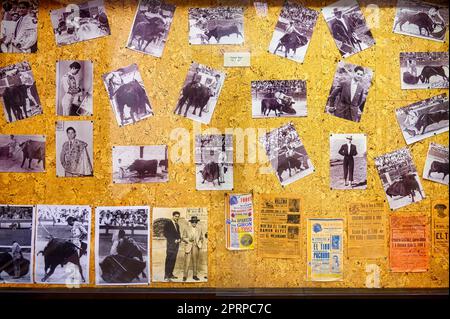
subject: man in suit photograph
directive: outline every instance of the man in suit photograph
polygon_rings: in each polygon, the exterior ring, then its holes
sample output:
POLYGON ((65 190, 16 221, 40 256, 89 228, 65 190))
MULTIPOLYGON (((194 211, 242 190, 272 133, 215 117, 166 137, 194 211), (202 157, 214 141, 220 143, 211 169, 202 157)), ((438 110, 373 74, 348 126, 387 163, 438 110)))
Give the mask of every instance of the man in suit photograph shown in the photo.
POLYGON ((349 185, 348 181, 350 181, 351 186, 353 186, 354 161, 353 157, 357 155, 357 151, 356 146, 352 144, 352 136, 350 136, 345 139, 347 139, 347 143, 342 145, 338 152, 340 155, 344 156, 343 166, 344 174, 345 186, 349 185))
POLYGON ((12 52, 19 53, 31 53, 37 51, 37 22, 35 18, 30 14, 31 4, 27 1, 19 1, 18 6, 18 10, 19 18, 16 25, 13 36, 11 46, 12 52))
POLYGON ((199 265, 199 256, 200 250, 203 246, 204 238, 203 230, 198 225, 199 220, 196 216, 192 216, 190 220, 189 219, 190 226, 184 230, 182 238, 185 245, 185 253, 184 268, 183 281, 187 280, 191 259, 192 261, 193 275, 193 279, 197 281, 201 280, 197 277, 199 265))
POLYGON ((164 235, 166 239, 167 246, 166 250, 165 269, 165 274, 164 278, 166 281, 170 281, 173 279, 177 279, 177 277, 173 275, 173 271, 175 266, 176 261, 180 242, 181 242, 180 227, 178 222, 180 217, 180 212, 174 211, 172 214, 172 220, 166 223, 164 227, 164 235))
MULTIPOLYGON (((345 16, 343 16, 342 12, 338 8, 334 8, 333 12, 335 19, 332 24, 331 28, 333 36, 335 39, 341 42, 339 49, 342 54, 354 52, 355 48, 355 44, 359 44, 360 40, 356 37, 353 22, 345 16)), ((361 49, 359 46, 359 52, 361 49)))

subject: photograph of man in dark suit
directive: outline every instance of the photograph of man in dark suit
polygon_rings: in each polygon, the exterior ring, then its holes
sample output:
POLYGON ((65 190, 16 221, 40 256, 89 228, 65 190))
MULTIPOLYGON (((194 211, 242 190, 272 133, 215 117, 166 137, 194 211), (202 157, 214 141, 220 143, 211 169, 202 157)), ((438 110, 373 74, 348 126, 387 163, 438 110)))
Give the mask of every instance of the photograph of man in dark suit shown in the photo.
POLYGON ((356 146, 352 144, 352 136, 350 136, 345 139, 347 139, 347 143, 342 145, 338 152, 340 155, 344 156, 343 164, 344 174, 345 186, 349 185, 347 180, 347 176, 350 183, 352 187, 353 185, 354 162, 355 161, 353 157, 357 155, 357 151, 356 146))
POLYGON ((165 264, 165 275, 164 279, 167 281, 171 281, 173 279, 177 279, 177 277, 173 275, 173 271, 175 266, 180 243, 181 242, 180 227, 178 221, 181 213, 175 210, 172 214, 172 220, 166 223, 164 227, 164 235, 166 238, 167 244, 165 264))
POLYGON ((341 43, 339 49, 342 54, 350 53, 356 50, 355 45, 359 45, 359 48, 355 51, 361 51, 360 41, 355 34, 355 30, 354 23, 348 17, 343 15, 341 11, 337 8, 334 8, 333 11, 335 18, 331 26, 333 37, 341 43))

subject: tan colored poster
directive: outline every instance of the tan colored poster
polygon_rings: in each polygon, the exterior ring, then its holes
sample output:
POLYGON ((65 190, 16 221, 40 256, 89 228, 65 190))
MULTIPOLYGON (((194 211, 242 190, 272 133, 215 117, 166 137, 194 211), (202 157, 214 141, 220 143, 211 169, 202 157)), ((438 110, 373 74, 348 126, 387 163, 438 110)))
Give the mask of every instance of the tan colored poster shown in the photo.
POLYGON ((448 200, 433 200, 432 203, 432 229, 433 235, 432 239, 433 253, 437 255, 442 255, 448 258, 449 250, 449 207, 448 200))
POLYGON ((398 216, 394 215, 390 217, 390 268, 392 272, 424 272, 428 270, 429 266, 429 233, 427 221, 427 217, 423 216, 398 216))
POLYGON ((286 195, 281 196, 272 194, 261 194, 259 213, 260 219, 258 237, 258 254, 263 257, 274 258, 299 258, 301 253, 300 244, 300 216, 301 200, 298 196, 286 195))
POLYGON ((349 204, 347 221, 348 225, 348 231, 347 254, 349 257, 370 258, 381 258, 386 256, 386 217, 385 206, 383 201, 368 201, 364 202, 355 202, 349 204))

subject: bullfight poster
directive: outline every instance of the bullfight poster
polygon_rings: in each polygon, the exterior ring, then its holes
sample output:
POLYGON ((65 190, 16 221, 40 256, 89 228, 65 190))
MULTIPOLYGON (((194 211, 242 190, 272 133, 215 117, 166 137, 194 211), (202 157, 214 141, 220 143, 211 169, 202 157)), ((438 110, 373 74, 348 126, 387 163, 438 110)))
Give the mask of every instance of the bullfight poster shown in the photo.
POLYGON ((146 206, 116 206, 112 207, 96 207, 95 213, 96 217, 95 248, 96 249, 95 260, 96 285, 146 285, 150 283, 150 264, 149 255, 150 247, 149 243, 150 221, 150 207, 146 206))
POLYGON ((448 260, 449 256, 449 199, 439 199, 431 201, 432 221, 432 239, 433 255, 442 257, 448 260))
POLYGON ((400 52, 400 67, 401 85, 402 89, 441 89, 449 88, 449 52, 400 52))
POLYGON ((245 250, 254 249, 255 236, 254 233, 254 220, 253 197, 251 193, 249 194, 225 194, 225 228, 226 248, 230 250, 245 250))
POLYGON ((37 213, 35 243, 35 258, 34 281, 37 283, 64 284, 67 286, 76 287, 80 285, 89 283, 90 263, 91 206, 73 205, 37 205, 36 211, 37 213))
POLYGON ((434 143, 430 143, 424 167, 423 172, 423 179, 432 181, 449 186, 449 150, 448 146, 446 146, 434 143))
POLYGON ((307 220, 307 279, 311 281, 336 281, 343 280, 343 230, 344 224, 343 219, 333 219, 329 218, 319 219, 311 218, 307 220))
POLYGON ((4 135, 0 134, 0 172, 25 172, 29 173, 38 172, 45 172, 46 136, 40 135, 16 135, 12 134, 8 135, 4 135))

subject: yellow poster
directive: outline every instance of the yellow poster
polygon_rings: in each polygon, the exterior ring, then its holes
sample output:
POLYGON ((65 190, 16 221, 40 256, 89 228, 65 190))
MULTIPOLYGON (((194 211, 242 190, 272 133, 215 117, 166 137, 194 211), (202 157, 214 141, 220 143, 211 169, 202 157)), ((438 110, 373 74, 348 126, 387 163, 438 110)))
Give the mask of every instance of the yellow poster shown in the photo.
POLYGON ((448 209, 449 204, 448 200, 433 200, 432 203, 432 239, 433 253, 436 255, 440 255, 448 257, 449 251, 449 207, 448 209))
POLYGON ((232 250, 243 250, 254 249, 254 216, 252 194, 227 194, 226 197, 225 209, 226 227, 226 248, 232 250))

